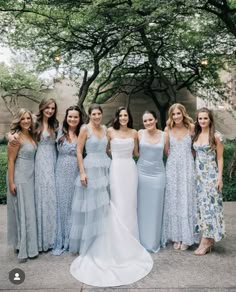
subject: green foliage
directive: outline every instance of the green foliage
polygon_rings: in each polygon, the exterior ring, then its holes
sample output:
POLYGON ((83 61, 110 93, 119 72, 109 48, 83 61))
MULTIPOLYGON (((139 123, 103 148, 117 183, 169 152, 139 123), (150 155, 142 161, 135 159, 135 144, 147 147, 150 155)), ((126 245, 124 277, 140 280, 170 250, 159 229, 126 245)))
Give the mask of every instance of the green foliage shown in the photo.
POLYGON ((0 145, 0 204, 5 204, 6 202, 6 197, 7 189, 6 182, 7 164, 7 150, 6 145, 0 145))
MULTIPOLYGON (((232 27, 228 28, 226 22, 213 12, 228 8, 224 5, 214 5, 219 1, 210 1, 212 5, 203 0, 194 0, 181 1, 169 0, 166 6, 166 1, 156 0, 134 0, 130 1, 110 0, 79 1, 59 0, 47 1, 43 0, 21 1, 7 1, 8 5, 0 1, 0 11, 6 11, 1 21, 2 27, 9 27, 2 35, 7 38, 10 46, 18 48, 25 48, 35 52, 35 58, 38 62, 38 69, 42 70, 55 66, 55 56, 60 55, 60 66, 76 78, 80 75, 84 76, 78 95, 82 106, 84 101, 102 102, 108 99, 111 93, 112 95, 120 93, 124 87, 128 95, 142 90, 151 97, 157 100, 156 105, 162 103, 166 106, 174 101, 178 91, 185 87, 196 93, 209 88, 214 92, 223 93, 223 87, 219 80, 218 74, 225 61, 231 63, 235 55, 236 40, 229 35, 236 23, 229 10, 225 11, 225 17, 231 21, 232 27), (208 59, 208 66, 202 66, 201 59, 208 59), (159 98, 164 91, 168 99, 164 101, 159 98), (109 92, 103 90, 109 88, 109 92), (153 80, 157 81, 155 86, 153 80)), ((233 9, 235 1, 225 1, 233 9)))
POLYGON ((40 83, 35 75, 30 71, 26 69, 26 67, 21 64, 15 64, 14 67, 9 67, 2 63, 0 65, 0 88, 9 94, 13 92, 18 92, 21 90, 29 89, 37 91, 40 89, 40 83))
POLYGON ((24 65, 20 64, 16 64, 12 67, 8 66, 3 63, 0 63, 0 90, 1 96, 7 108, 13 115, 18 108, 19 98, 26 98, 38 103, 38 99, 36 96, 40 90, 41 83, 33 72, 27 69, 24 65))
POLYGON ((236 169, 233 171, 232 178, 229 177, 228 171, 228 167, 233 156, 233 154, 236 148, 236 140, 232 140, 234 141, 228 141, 225 143, 224 152, 224 162, 223 181, 223 195, 224 201, 236 201, 236 169))

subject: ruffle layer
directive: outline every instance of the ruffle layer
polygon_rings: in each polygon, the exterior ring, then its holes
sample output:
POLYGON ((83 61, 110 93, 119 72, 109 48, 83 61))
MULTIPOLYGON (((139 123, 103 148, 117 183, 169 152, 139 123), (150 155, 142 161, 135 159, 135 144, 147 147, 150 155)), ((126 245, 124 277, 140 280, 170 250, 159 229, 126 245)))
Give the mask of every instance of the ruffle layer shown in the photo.
POLYGON ((90 212, 85 213, 79 212, 73 212, 73 222, 70 234, 70 239, 69 248, 70 252, 77 252, 84 253, 90 245, 97 236, 105 232, 105 228, 107 224, 107 220, 109 212, 109 205, 105 205, 90 212))
POLYGON ((83 194, 85 190, 89 192, 91 191, 94 192, 94 189, 98 190, 100 189, 107 188, 109 183, 108 180, 107 176, 92 177, 88 176, 88 181, 87 186, 84 186, 81 184, 80 177, 79 175, 76 179, 75 184, 75 194, 84 197, 84 194, 83 194))
POLYGON ((109 169, 111 162, 111 160, 106 154, 102 155, 97 153, 88 153, 84 160, 84 165, 85 169, 98 168, 104 168, 109 169))
POLYGON ((103 207, 101 206, 109 205, 109 196, 106 187, 100 188, 100 189, 96 191, 96 195, 94 195, 94 189, 84 189, 87 187, 80 187, 75 190, 75 195, 74 200, 72 206, 72 213, 81 213, 90 212, 97 209, 103 207))

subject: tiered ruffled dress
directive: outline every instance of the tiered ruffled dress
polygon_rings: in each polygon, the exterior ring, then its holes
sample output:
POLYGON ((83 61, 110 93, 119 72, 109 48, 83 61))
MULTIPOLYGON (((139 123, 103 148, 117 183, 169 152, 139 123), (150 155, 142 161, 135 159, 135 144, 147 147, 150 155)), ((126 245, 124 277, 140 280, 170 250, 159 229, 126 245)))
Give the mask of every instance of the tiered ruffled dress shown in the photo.
MULTIPOLYGON (((69 250, 69 235, 71 227, 72 200, 74 192, 75 185, 75 181, 79 173, 78 166, 76 149, 77 147, 77 139, 70 144, 66 138, 63 143, 57 144, 58 156, 56 166, 56 184, 57 206, 57 227, 56 238, 53 251, 53 255, 59 255, 65 251, 69 250)), ((58 134, 57 141, 61 138, 62 134, 61 129, 58 134)))
POLYGON ((108 179, 109 175, 110 159, 106 153, 107 140, 104 128, 104 136, 100 139, 93 134, 89 126, 87 126, 88 136, 85 146, 86 152, 86 156, 83 162, 88 180, 87 186, 83 186, 80 181, 80 176, 78 176, 75 182, 75 188, 72 209, 72 225, 70 235, 69 250, 74 253, 79 252, 80 254, 84 254, 95 238, 100 234, 104 232, 104 225, 108 214, 109 206, 108 179))

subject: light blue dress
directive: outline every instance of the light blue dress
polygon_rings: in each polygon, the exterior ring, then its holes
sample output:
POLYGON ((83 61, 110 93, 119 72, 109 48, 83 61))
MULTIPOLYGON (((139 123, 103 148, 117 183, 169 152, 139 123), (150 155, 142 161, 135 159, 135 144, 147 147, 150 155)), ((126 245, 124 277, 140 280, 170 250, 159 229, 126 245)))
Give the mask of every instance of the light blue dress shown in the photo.
POLYGON ((13 196, 8 189, 7 199, 8 229, 8 244, 19 250, 18 257, 20 259, 25 259, 29 257, 34 257, 38 255, 37 234, 35 208, 34 185, 34 160, 37 147, 29 142, 24 142, 20 148, 15 161, 14 182, 16 186, 17 195, 13 196))
POLYGON ((104 232, 106 219, 107 219, 109 208, 109 191, 108 187, 109 181, 109 176, 110 158, 106 155, 107 140, 105 126, 104 129, 104 136, 100 139, 95 135, 93 133, 90 127, 86 125, 88 133, 88 137, 85 144, 86 154, 87 154, 83 161, 85 170, 88 180, 87 186, 83 186, 80 181, 80 176, 78 176, 75 182, 75 188, 72 206, 72 223, 69 244, 69 250, 74 253, 78 252, 81 254, 85 254, 88 248, 96 237, 100 234, 104 232))
POLYGON ((56 229, 56 210, 57 206, 56 199, 55 173, 56 159, 56 149, 55 140, 50 136, 48 132, 44 131, 41 136, 41 140, 38 144, 38 149, 36 154, 35 163, 35 193, 36 213, 38 236, 38 245, 39 251, 46 251, 53 248, 54 243, 55 239, 56 229))
POLYGON ((159 252, 161 241, 161 235, 163 211, 165 184, 165 169, 163 161, 164 141, 164 134, 162 131, 159 143, 153 144, 148 143, 145 138, 145 131, 142 131, 139 146, 140 157, 137 164, 138 170, 138 221, 140 242, 148 251, 155 252, 159 252))
POLYGON ((170 148, 166 166, 166 190, 165 194, 163 218, 162 239, 162 245, 165 246, 168 241, 178 242, 182 242, 183 244, 191 246, 195 241, 194 231, 196 208, 196 187, 194 162, 191 147, 192 143, 190 134, 188 130, 186 135, 179 141, 172 135, 172 131, 169 129, 169 136, 170 148))
MULTIPOLYGON (((199 145, 194 142, 193 146, 196 153, 196 161, 195 159, 197 178, 197 223, 195 229, 196 233, 198 233, 199 237, 210 238, 217 242, 225 237, 225 226, 223 212, 223 201, 222 194, 217 189, 217 183, 218 167, 216 161, 216 152, 207 144, 199 145)), ((221 142, 223 143, 223 139, 220 135, 221 142)))
MULTIPOLYGON (((57 223, 56 238, 53 251, 52 253, 55 255, 59 255, 65 251, 69 250, 69 236, 71 225, 71 220, 72 200, 74 192, 75 180, 79 173, 78 167, 77 156, 76 149, 77 151, 77 139, 70 144, 65 138, 63 144, 57 144, 58 156, 56 166, 56 183, 57 205, 57 223)), ((58 135, 57 143, 62 134, 61 131, 58 135)))

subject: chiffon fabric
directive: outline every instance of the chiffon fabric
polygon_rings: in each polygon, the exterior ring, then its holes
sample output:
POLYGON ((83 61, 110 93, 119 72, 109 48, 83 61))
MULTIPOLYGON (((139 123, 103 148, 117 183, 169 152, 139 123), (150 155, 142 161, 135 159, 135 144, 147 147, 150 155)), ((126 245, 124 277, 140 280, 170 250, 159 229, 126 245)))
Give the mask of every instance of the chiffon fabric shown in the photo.
POLYGON ((7 205, 8 227, 8 243, 15 249, 19 250, 18 257, 20 259, 25 259, 29 257, 34 257, 38 255, 37 233, 35 209, 34 184, 34 158, 37 147, 29 142, 24 142, 20 148, 15 161, 14 180, 16 187, 17 194, 14 197, 10 192, 8 182, 7 205))
POLYGON ((158 252, 161 244, 161 236, 163 211, 165 184, 165 169, 163 161, 164 141, 164 132, 161 133, 161 137, 159 143, 152 144, 147 142, 145 136, 145 131, 142 131, 139 146, 139 159, 137 164, 138 170, 138 221, 140 240, 141 244, 148 250, 151 252, 158 252))
POLYGON ((196 241, 194 233, 196 206, 196 195, 195 172, 194 163, 191 146, 192 143, 190 134, 188 130, 186 135, 181 140, 177 140, 172 134, 172 130, 169 130, 169 134, 170 148, 166 166, 166 188, 164 206, 163 222, 162 241, 162 245, 165 246, 168 241, 179 242, 191 246, 196 241))
POLYGON ((57 146, 58 154, 56 166, 56 185, 57 207, 57 220, 56 237, 53 250, 53 255, 60 255, 65 251, 69 251, 69 237, 71 226, 71 222, 72 200, 74 192, 75 185, 75 181, 79 173, 78 167, 77 156, 77 139, 70 143, 65 137, 63 143, 58 144, 58 142, 62 135, 62 131, 60 130, 57 137, 57 146))
POLYGON ((35 193, 36 213, 38 236, 38 245, 39 251, 46 251, 53 248, 55 239, 56 231, 56 212, 57 208, 56 197, 55 174, 56 160, 56 148, 55 141, 50 135, 47 131, 43 131, 41 137, 39 144, 38 142, 38 147, 35 160, 35 193))
MULTIPOLYGON (((108 186, 109 178, 109 168, 110 160, 106 154, 107 139, 105 135, 101 140, 97 138, 88 126, 90 136, 86 143, 86 149, 87 155, 84 161, 88 182, 87 187, 83 187, 84 191, 77 189, 75 193, 75 199, 73 203, 73 212, 75 215, 78 198, 81 198, 80 203, 87 208, 82 210, 85 218, 90 211, 90 206, 93 206, 94 210, 98 210, 103 206, 102 212, 96 212, 95 220, 98 224, 95 229, 89 223, 89 221, 84 221, 84 228, 86 236, 90 234, 92 240, 88 241, 87 249, 82 248, 82 254, 73 261, 70 268, 71 274, 78 280, 89 285, 101 287, 117 286, 130 284, 142 278, 148 274, 152 268, 153 263, 151 257, 147 252, 140 244, 127 227, 124 214, 122 219, 119 217, 120 213, 117 209, 113 200, 109 200, 108 186), (100 195, 104 193, 104 185, 106 188, 106 200, 100 195), (92 184, 93 188, 91 191, 89 184, 92 184)), ((129 195, 132 196, 137 188, 136 184, 137 180, 137 172, 133 163, 130 160, 127 166, 131 180, 131 187, 123 184, 123 189, 129 188, 130 192, 129 195), (135 190, 131 189, 135 186, 135 190)), ((114 184, 118 181, 114 178, 120 175, 123 169, 116 169, 113 164, 113 168, 110 179, 114 184)), ((132 159, 133 140, 129 140, 129 149, 128 160, 132 159)), ((132 230, 137 236, 137 225, 135 229, 133 224, 131 224, 132 230)), ((125 200, 129 201, 129 198, 120 196, 120 200, 125 200)), ((136 212, 132 214, 127 214, 127 218, 133 215, 136 219, 136 212)), ((71 235, 76 234, 72 224, 72 230, 71 235)), ((122 154, 123 148, 120 143, 119 147, 122 154)), ((112 151, 113 159, 116 155, 112 151)), ((76 223, 75 216, 72 223, 76 223)), ((78 221, 82 216, 77 216, 78 221)), ((131 222, 130 217, 126 222, 131 222)), ((111 198, 114 198, 114 194, 111 194, 111 198)), ((80 184, 78 179, 77 186, 80 184)), ((133 212, 133 208, 129 211, 133 212)), ((84 233, 81 233, 83 238, 84 233)), ((116 147, 114 142, 113 146, 116 147)))
MULTIPOLYGON (((223 202, 222 193, 217 190, 217 185, 218 167, 216 161, 216 152, 207 144, 199 145, 195 142, 193 146, 196 153, 196 159, 195 161, 197 177, 197 223, 195 228, 195 232, 199 234, 199 237, 210 238, 217 242, 225 237, 225 226, 223 212, 223 202)), ((223 142, 223 137, 219 134, 222 144, 223 142)))

